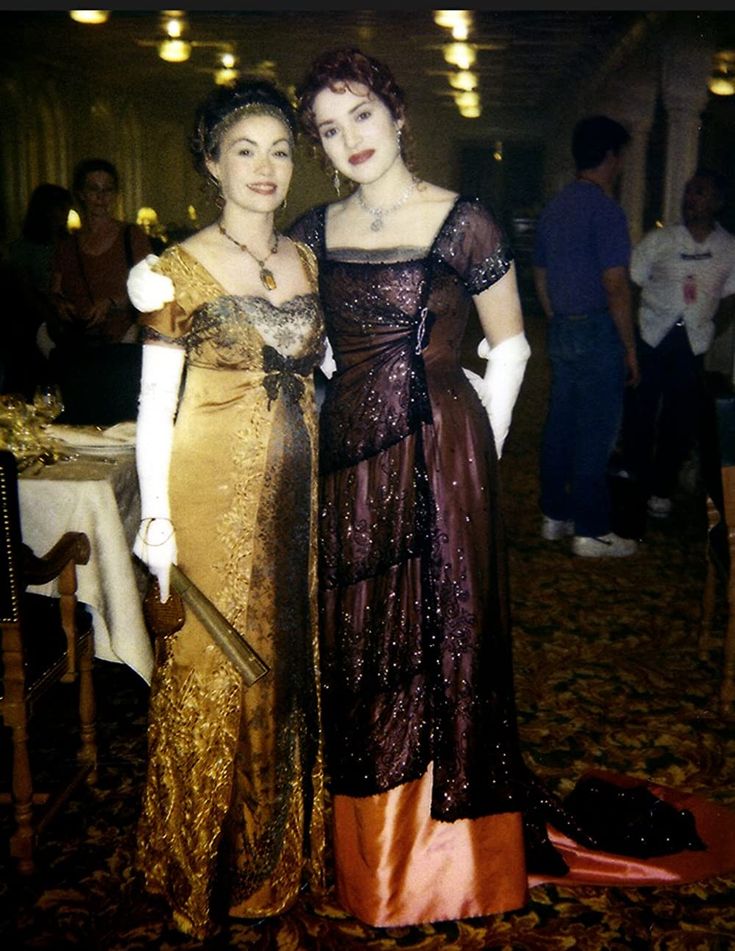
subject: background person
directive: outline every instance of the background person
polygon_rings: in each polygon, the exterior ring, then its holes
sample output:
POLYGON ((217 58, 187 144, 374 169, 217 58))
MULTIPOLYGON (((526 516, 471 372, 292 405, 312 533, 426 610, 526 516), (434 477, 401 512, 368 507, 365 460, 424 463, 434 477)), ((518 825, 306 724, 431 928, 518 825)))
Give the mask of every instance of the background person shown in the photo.
POLYGON ((28 400, 32 399, 35 386, 49 378, 48 352, 41 349, 37 342, 38 333, 54 315, 50 294, 53 260, 59 241, 68 234, 67 223, 72 204, 72 194, 64 187, 51 183, 42 183, 33 190, 28 203, 20 236, 9 244, 2 261, 2 295, 5 311, 0 327, 2 336, 1 359, 5 366, 4 391, 20 392, 28 400))
POLYGON ((639 376, 631 311, 629 279, 630 241, 625 213, 612 196, 612 189, 622 169, 623 150, 630 136, 620 124, 605 116, 591 116, 577 122, 571 142, 577 177, 550 201, 539 218, 533 255, 533 274, 538 298, 548 319, 547 345, 551 369, 551 387, 540 457, 542 536, 552 542, 572 535, 572 552, 581 557, 629 556, 637 550, 636 542, 613 532, 608 466, 620 429, 625 381, 636 386, 639 376))
POLYGON ((725 182, 717 172, 699 168, 686 184, 682 198, 682 222, 650 231, 633 250, 630 271, 633 282, 640 288, 638 353, 641 373, 640 384, 628 394, 621 438, 622 468, 637 480, 642 500, 647 500, 648 515, 664 519, 671 513, 673 495, 682 464, 698 441, 703 413, 714 414, 711 397, 706 390, 704 359, 716 334, 716 319, 725 309, 731 318, 735 291, 735 238, 718 223, 717 216, 724 204, 725 182))
POLYGON ((151 251, 150 241, 141 227, 117 219, 113 214, 119 188, 117 168, 105 159, 92 158, 78 162, 73 175, 73 193, 80 213, 81 227, 60 241, 55 258, 51 290, 56 312, 54 321, 49 324, 49 333, 55 344, 49 357, 52 374, 62 389, 64 408, 60 421, 75 424, 109 425, 136 417, 142 354, 138 342, 137 312, 129 300, 126 285, 129 269, 151 251))
POLYGON ((94 158, 81 161, 74 170, 72 191, 79 210, 81 228, 69 235, 60 243, 54 264, 52 291, 56 303, 58 320, 55 330, 58 343, 74 345, 80 340, 89 343, 112 343, 137 340, 136 313, 129 300, 126 288, 127 275, 131 267, 152 251, 149 240, 142 227, 115 219, 114 208, 119 189, 119 179, 116 167, 108 160, 94 158))

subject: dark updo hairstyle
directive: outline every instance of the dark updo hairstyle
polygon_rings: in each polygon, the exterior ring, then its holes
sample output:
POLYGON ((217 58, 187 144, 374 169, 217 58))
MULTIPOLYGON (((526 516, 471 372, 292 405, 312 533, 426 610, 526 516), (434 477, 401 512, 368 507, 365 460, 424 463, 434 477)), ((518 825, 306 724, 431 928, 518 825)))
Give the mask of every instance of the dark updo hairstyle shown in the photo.
POLYGON ((314 102, 319 92, 326 88, 339 92, 346 89, 354 92, 352 86, 366 86, 374 96, 380 99, 389 110, 394 120, 404 120, 401 149, 405 161, 408 132, 405 123, 405 96, 389 68, 384 64, 353 47, 348 47, 325 52, 315 59, 297 91, 298 106, 297 111, 304 133, 315 143, 320 144, 320 138, 314 113, 314 102))
POLYGON ((283 121, 293 144, 296 137, 298 126, 294 109, 285 94, 269 81, 243 81, 215 87, 198 107, 195 118, 194 129, 189 141, 190 149, 195 167, 204 177, 207 182, 214 184, 206 165, 207 160, 218 160, 220 147, 224 133, 239 119, 248 114, 259 115, 270 115, 283 121))
POLYGON ((105 159, 99 158, 90 158, 79 161, 74 169, 72 183, 72 189, 74 196, 78 198, 79 195, 84 188, 86 179, 89 174, 100 171, 109 175, 112 179, 116 190, 119 190, 119 177, 117 169, 113 163, 105 159))

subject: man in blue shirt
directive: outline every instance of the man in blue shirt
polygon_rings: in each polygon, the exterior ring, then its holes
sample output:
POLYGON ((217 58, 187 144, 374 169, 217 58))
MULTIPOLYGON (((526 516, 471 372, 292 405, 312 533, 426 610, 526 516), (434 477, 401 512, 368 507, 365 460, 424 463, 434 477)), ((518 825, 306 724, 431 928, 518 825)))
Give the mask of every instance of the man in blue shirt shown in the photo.
POLYGON ((622 167, 622 152, 630 137, 624 126, 605 116, 592 116, 578 121, 571 142, 577 177, 551 200, 540 216, 533 256, 534 281, 538 297, 548 320, 548 350, 552 373, 548 414, 543 434, 540 463, 542 536, 550 541, 572 536, 572 552, 583 557, 627 556, 636 552, 636 541, 618 536, 611 529, 611 509, 608 482, 608 462, 620 428, 625 381, 636 386, 639 374, 632 317, 628 268, 631 250, 626 215, 611 194, 622 167))

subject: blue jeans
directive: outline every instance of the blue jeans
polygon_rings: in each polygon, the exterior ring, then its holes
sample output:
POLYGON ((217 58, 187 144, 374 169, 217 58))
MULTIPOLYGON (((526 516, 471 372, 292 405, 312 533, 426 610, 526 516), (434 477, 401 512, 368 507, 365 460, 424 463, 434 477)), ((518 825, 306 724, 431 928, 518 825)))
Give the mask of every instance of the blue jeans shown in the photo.
POLYGON ((540 502, 542 512, 553 519, 573 521, 576 535, 593 537, 607 534, 611 529, 608 478, 608 463, 617 438, 622 414, 625 374, 622 343, 608 310, 591 312, 581 317, 554 316, 549 323, 547 345, 552 373, 549 407, 542 439, 540 466, 541 495, 540 502))

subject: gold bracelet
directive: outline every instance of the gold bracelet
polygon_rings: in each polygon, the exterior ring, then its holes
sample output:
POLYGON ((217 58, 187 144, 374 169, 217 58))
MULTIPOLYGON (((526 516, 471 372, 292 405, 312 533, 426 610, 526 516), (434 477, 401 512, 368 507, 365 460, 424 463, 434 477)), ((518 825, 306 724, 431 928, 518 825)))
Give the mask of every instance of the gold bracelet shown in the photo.
POLYGON ((142 540, 145 545, 151 547, 157 547, 166 544, 174 536, 174 528, 171 519, 164 517, 155 516, 153 517, 148 517, 141 520, 141 528, 140 530, 142 540), (164 539, 156 543, 150 543, 147 538, 151 523, 158 520, 167 521, 171 526, 171 533, 164 539), (145 529, 142 529, 142 526, 147 522, 145 529))

